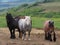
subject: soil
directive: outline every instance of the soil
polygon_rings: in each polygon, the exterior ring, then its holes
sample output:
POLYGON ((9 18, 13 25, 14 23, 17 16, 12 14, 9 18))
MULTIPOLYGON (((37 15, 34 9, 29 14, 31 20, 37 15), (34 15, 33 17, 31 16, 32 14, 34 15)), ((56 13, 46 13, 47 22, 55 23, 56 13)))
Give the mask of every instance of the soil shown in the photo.
MULTIPOLYGON (((10 39, 10 33, 8 28, 0 28, 0 45, 60 45, 60 31, 56 30, 55 29, 57 39, 56 42, 52 41, 52 42, 44 39, 44 31, 40 29, 32 28, 30 39, 31 37, 31 40, 25 40, 25 41, 18 37, 19 34, 17 30, 15 34, 16 35, 16 39, 10 39)), ((26 38, 27 38, 27 37, 26 36, 26 38)))

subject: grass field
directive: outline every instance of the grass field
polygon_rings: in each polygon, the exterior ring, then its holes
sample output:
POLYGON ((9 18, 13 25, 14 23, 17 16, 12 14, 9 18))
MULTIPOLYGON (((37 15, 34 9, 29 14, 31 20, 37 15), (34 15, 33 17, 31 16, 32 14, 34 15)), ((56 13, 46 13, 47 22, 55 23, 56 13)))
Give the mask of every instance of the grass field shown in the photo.
POLYGON ((6 20, 5 16, 0 16, 0 27, 6 27, 6 20))
POLYGON ((60 29, 60 18, 44 18, 36 17, 32 17, 32 21, 33 25, 32 26, 36 28, 43 28, 43 25, 46 20, 53 20, 55 25, 55 29, 56 28, 60 29))
MULTIPOLYGON (((60 18, 48 18, 36 17, 31 17, 32 19, 32 27, 35 28, 43 28, 43 25, 46 20, 53 20, 55 24, 55 28, 56 28, 60 29, 60 18)), ((0 16, 0 27, 6 27, 7 25, 6 24, 6 20, 5 16, 0 16)))

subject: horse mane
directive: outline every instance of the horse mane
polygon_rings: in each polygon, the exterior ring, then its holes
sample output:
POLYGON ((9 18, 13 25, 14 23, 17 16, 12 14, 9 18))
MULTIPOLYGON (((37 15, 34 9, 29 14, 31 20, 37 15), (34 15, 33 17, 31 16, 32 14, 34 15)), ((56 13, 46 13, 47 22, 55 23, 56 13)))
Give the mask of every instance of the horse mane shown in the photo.
POLYGON ((10 26, 16 25, 16 22, 14 18, 12 17, 11 13, 7 13, 6 18, 8 28, 10 26))
POLYGON ((25 19, 25 16, 16 16, 14 19, 18 21, 20 20, 18 19, 25 19))
POLYGON ((14 19, 11 14, 12 13, 7 13, 6 18, 7 21, 10 22, 14 21, 14 19))

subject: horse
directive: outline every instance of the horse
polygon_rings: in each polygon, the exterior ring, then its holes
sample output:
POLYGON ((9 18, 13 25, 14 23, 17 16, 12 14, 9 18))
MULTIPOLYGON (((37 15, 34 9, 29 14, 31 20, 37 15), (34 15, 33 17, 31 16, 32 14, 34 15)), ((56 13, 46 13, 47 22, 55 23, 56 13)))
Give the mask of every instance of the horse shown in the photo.
POLYGON ((25 40, 26 40, 26 32, 28 32, 28 40, 30 40, 30 34, 32 27, 32 21, 30 17, 31 16, 25 16, 25 19, 20 19, 19 22, 18 21, 20 31, 22 31, 22 39, 25 40))
POLYGON ((45 21, 44 26, 45 38, 47 40, 53 41, 51 40, 56 41, 56 35, 54 29, 54 21, 50 20, 46 20, 48 21, 45 21))
POLYGON ((15 39, 16 38, 15 35, 15 29, 18 29, 19 33, 19 38, 22 38, 21 34, 22 36, 22 34, 18 26, 18 22, 19 18, 17 17, 13 18, 11 14, 9 13, 7 13, 6 18, 7 25, 9 29, 11 36, 10 37, 11 39, 15 39))

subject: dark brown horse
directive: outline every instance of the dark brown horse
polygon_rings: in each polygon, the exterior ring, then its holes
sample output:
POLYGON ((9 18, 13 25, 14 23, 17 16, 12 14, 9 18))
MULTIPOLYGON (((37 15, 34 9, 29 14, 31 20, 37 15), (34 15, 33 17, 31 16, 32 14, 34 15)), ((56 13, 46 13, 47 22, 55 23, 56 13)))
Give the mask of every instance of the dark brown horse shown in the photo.
POLYGON ((44 27, 45 35, 45 39, 48 40, 52 41, 52 40, 56 41, 56 35, 54 29, 54 21, 48 20, 44 23, 44 27))
POLYGON ((18 16, 14 18, 12 16, 10 13, 7 13, 6 17, 7 25, 9 29, 11 36, 10 37, 11 39, 15 39, 15 29, 18 29, 20 39, 21 37, 22 39, 22 34, 18 26, 18 22, 20 18, 19 16, 18 16))

